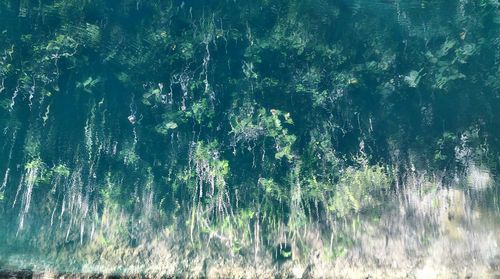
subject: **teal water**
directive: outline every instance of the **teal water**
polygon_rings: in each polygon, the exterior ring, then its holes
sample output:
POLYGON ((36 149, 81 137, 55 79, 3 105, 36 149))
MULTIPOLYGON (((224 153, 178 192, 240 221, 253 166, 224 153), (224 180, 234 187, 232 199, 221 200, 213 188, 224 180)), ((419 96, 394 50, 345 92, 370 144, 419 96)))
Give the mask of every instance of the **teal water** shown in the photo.
POLYGON ((142 274, 146 276, 245 277, 301 276, 324 277, 413 277, 494 276, 500 269, 500 211, 498 177, 500 158, 500 3, 496 0, 464 0, 442 1, 409 0, 205 1, 86 1, 74 0, 0 1, 0 214, 0 270, 30 270, 49 274, 142 274))

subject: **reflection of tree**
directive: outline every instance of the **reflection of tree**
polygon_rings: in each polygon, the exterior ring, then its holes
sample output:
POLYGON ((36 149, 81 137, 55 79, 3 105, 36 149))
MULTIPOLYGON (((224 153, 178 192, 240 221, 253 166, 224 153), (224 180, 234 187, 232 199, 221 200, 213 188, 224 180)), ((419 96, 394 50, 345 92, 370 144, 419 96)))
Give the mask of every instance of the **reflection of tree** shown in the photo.
POLYGON ((312 220, 324 220, 328 213, 345 218, 377 203, 375 192, 390 184, 392 167, 402 176, 415 165, 431 173, 446 170, 458 171, 472 161, 494 170, 498 168, 500 137, 498 127, 499 87, 499 11, 497 1, 423 1, 423 5, 412 5, 410 1, 356 1, 356 6, 343 1, 193 1, 57 1, 0 1, 0 146, 1 213, 21 212, 21 223, 29 211, 43 219, 50 211, 51 223, 58 216, 66 239, 90 233, 107 208, 120 204, 132 212, 141 212, 141 203, 158 204, 169 221, 179 223, 178 216, 188 219, 190 231, 225 238, 219 229, 229 234, 245 229, 244 244, 257 235, 248 226, 272 230, 283 224, 297 228, 312 220), (25 196, 23 206, 15 199, 25 196))

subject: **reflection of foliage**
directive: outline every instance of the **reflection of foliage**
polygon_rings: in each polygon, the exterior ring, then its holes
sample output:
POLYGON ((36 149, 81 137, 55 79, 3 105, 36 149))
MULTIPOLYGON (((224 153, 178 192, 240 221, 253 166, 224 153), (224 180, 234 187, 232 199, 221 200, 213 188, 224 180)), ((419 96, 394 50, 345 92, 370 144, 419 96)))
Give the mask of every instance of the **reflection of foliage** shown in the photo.
POLYGON ((111 208, 115 208, 120 205, 119 198, 121 193, 119 185, 116 184, 112 177, 111 173, 107 173, 106 176, 106 183, 100 191, 100 194, 102 198, 102 204, 106 207, 111 208))
POLYGON ((265 109, 260 109, 252 118, 241 118, 237 117, 233 118, 234 125, 231 125, 234 142, 233 144, 240 144, 258 140, 260 136, 268 137, 274 140, 274 145, 276 150, 275 157, 276 159, 280 159, 284 157, 289 160, 293 159, 292 146, 296 139, 296 136, 290 135, 284 125, 292 125, 293 121, 289 113, 286 113, 272 108, 268 114, 265 109))
POLYGON ((40 158, 35 158, 35 159, 29 162, 25 165, 25 169, 27 170, 31 170, 40 169, 43 165, 43 163, 40 158))
POLYGON ((64 177, 68 177, 70 174, 70 169, 64 165, 62 164, 60 164, 52 168, 52 172, 53 170, 54 174, 59 175, 64 177))
POLYGON ((334 212, 339 216, 345 216, 352 212, 357 213, 364 208, 376 206, 377 202, 373 195, 373 194, 382 189, 387 189, 390 185, 390 181, 383 168, 376 166, 370 167, 364 166, 359 169, 347 168, 345 172, 342 174, 333 198, 329 202, 328 209, 334 212))
POLYGON ((442 138, 438 139, 437 144, 437 149, 435 152, 434 159, 436 163, 444 165, 449 164, 451 159, 454 158, 455 152, 455 148, 457 145, 457 137, 451 133, 447 132, 443 134, 442 138))
POLYGON ((125 165, 134 165, 138 162, 140 158, 139 157, 135 151, 135 146, 131 145, 127 145, 121 152, 120 150, 120 156, 122 159, 125 165))
MULTIPOLYGON (((27 1, 0 1, 0 75, 0 172, 20 166, 20 175, 12 170, 8 186, 28 173, 32 175, 30 182, 53 184, 37 192, 37 200, 43 200, 44 189, 53 189, 52 200, 45 205, 55 211, 44 215, 46 208, 39 206, 41 216, 62 214, 68 208, 81 213, 78 225, 98 219, 103 208, 135 204, 146 212, 158 204, 167 220, 190 227, 193 239, 195 232, 223 239, 229 234, 238 252, 255 238, 253 225, 269 231, 286 226, 295 232, 307 222, 335 217, 350 218, 377 204, 377 192, 390 186, 391 181, 381 164, 395 164, 404 169, 420 159, 430 172, 449 168, 459 159, 482 160, 493 169, 499 165, 499 137, 498 128, 500 91, 498 5, 495 1, 426 1, 426 5, 416 8, 405 3, 384 3, 381 17, 368 8, 347 7, 340 1, 225 1, 104 1, 54 0, 34 3, 27 1), (402 14, 392 27, 389 19, 402 14), (354 154, 367 155, 358 163, 354 154), (416 149, 422 158, 411 158, 416 149), (246 236, 237 241, 239 231, 246 236)), ((17 191, 8 189, 2 199, 14 200, 17 191)), ((351 245, 349 237, 338 236, 342 248, 351 245)), ((346 249, 338 248, 333 254, 342 255, 346 249)))

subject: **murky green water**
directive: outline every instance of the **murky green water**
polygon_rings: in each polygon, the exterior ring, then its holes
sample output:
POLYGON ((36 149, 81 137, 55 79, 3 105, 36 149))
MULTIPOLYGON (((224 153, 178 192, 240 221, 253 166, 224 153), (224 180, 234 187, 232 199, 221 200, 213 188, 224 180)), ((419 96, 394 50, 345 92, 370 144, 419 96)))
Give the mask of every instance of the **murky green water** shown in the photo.
POLYGON ((409 1, 320 0, 202 1, 0 0, 0 277, 24 269, 28 277, 68 273, 84 276, 113 274, 117 275, 219 277, 397 277, 495 277, 500 273, 500 188, 498 184, 500 157, 500 4, 497 0, 409 1))

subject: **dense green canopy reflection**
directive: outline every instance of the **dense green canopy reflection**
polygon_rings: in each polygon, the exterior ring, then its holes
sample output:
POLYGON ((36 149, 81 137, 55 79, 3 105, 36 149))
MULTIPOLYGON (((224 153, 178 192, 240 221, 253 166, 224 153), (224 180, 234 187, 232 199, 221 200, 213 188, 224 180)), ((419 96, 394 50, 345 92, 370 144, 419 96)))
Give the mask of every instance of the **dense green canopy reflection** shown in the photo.
POLYGON ((0 0, 0 269, 29 269, 37 272, 104 273, 215 277, 324 276, 406 276, 491 275, 500 270, 500 190, 496 183, 500 161, 500 3, 496 0, 461 0, 439 1, 413 0, 209 0, 205 1, 81 0, 0 0))

